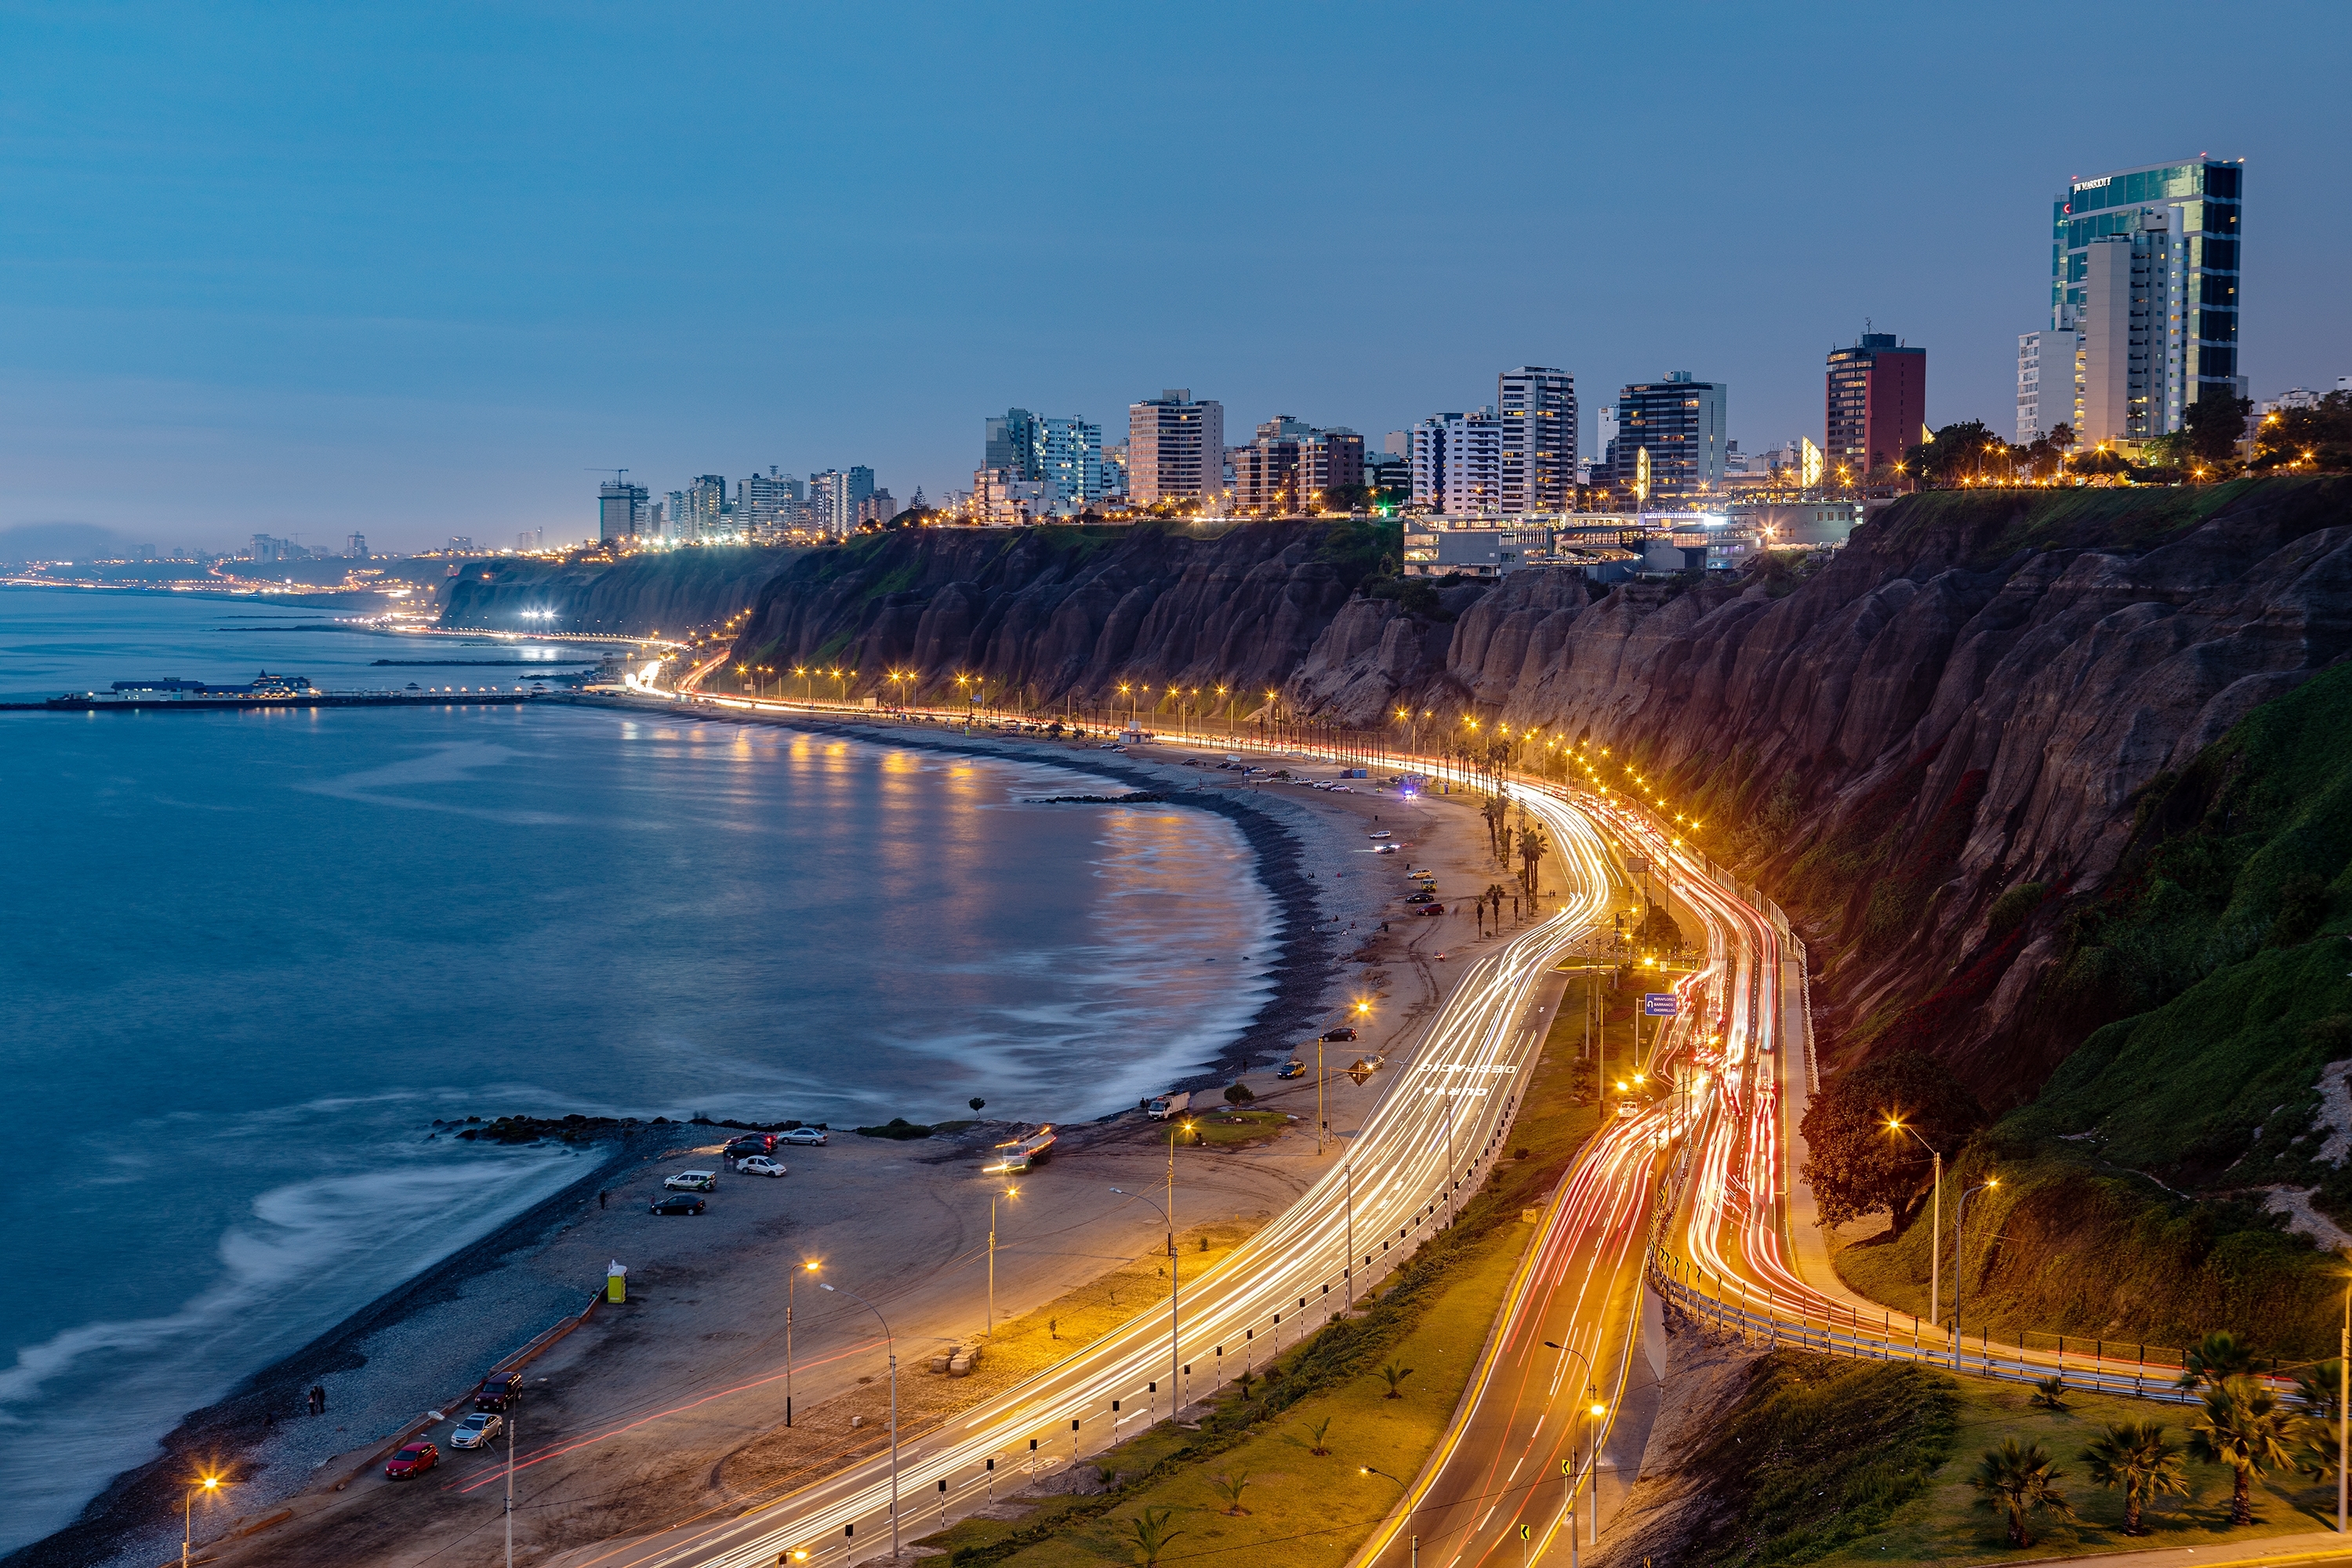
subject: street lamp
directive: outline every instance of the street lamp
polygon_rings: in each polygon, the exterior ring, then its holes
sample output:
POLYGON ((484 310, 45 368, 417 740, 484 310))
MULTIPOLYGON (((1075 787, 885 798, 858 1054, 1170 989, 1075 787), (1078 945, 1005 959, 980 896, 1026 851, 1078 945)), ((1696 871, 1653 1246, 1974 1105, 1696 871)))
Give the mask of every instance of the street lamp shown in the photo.
POLYGON ((988 1298, 985 1331, 986 1337, 992 1341, 993 1263, 996 1247, 996 1215, 999 1197, 1008 1200, 1017 1199, 1018 1186, 1008 1186, 1000 1194, 992 1194, 990 1227, 988 1234, 988 1298))
MULTIPOLYGON (((1590 1362, 1581 1352, 1557 1342, 1545 1341, 1546 1346, 1577 1357, 1587 1374, 1587 1398, 1593 1400, 1584 1413, 1589 1423, 1605 1415, 1608 1407, 1595 1397, 1596 1390, 1590 1362)), ((1570 1480, 1566 1506, 1570 1516, 1570 1568, 1576 1563, 1577 1533, 1574 1517, 1576 1483, 1575 1475, 1577 1450, 1572 1445, 1570 1459, 1564 1462, 1564 1472, 1570 1480)), ((1591 1506, 1589 1511, 1591 1517, 1592 1539, 1597 1545, 1598 1535, 1597 1477, 1597 1450, 1591 1469, 1591 1506)))
POLYGON ((1964 1247, 1966 1205, 1969 1198, 1978 1192, 1999 1187, 1998 1176, 1989 1176, 1985 1182, 1964 1191, 1960 1197, 1956 1229, 1956 1261, 1955 1308, 1953 1317, 1953 1369, 1958 1371, 1961 1353, 1960 1300, 1964 1286, 1965 1275, 1960 1267, 1964 1247))
MULTIPOLYGON (((1168 1202, 1164 1207, 1152 1200, 1114 1186, 1109 1191, 1139 1199, 1162 1213, 1167 1227, 1167 1244, 1171 1288, 1171 1390, 1170 1409, 1171 1421, 1181 1406, 1181 1359, 1180 1342, 1181 1319, 1180 1256, 1174 1241, 1172 1218, 1177 1124, 1171 1124, 1168 1173, 1168 1202)), ((1193 1124, 1189 1121, 1181 1124, 1182 1131, 1191 1131, 1193 1124)))
POLYGON ((194 1498, 200 1490, 208 1494, 215 1493, 223 1482, 218 1475, 203 1475, 191 1481, 188 1486, 184 1505, 184 1535, 182 1568, 188 1568, 192 1537, 192 1513, 194 1498))
POLYGON ((1928 1150, 1934 1162, 1934 1206, 1931 1237, 1931 1283, 1928 1321, 1938 1322, 1940 1249, 1940 1152, 1912 1129, 1903 1124, 1898 1116, 1890 1115, 1886 1124, 1889 1131, 1908 1133, 1928 1150))
POLYGON ((788 1301, 785 1325, 787 1395, 784 1426, 789 1429, 793 1425, 793 1338, 794 1295, 798 1271, 815 1273, 821 1268, 819 1260, 806 1260, 801 1268, 788 1272, 788 1301))
MULTIPOLYGON (((885 1331, 889 1380, 890 1515, 893 1559, 898 1558, 899 1547, 898 1524, 898 1481, 897 1410, 897 1362, 894 1338, 886 1319, 872 1303, 855 1291, 841 1287, 838 1293, 848 1294, 874 1314, 885 1331)), ((835 1293, 836 1286, 820 1281, 820 1289, 835 1293)))

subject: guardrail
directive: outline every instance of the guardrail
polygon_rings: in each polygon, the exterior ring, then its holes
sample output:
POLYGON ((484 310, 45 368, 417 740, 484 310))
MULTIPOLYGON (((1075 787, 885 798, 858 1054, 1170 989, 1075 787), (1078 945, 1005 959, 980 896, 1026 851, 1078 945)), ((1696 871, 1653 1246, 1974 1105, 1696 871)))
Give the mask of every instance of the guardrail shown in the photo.
MULTIPOLYGON (((1654 1248, 1647 1255, 1645 1271, 1650 1286, 1665 1303, 1694 1320, 1741 1336, 1746 1342, 1868 1361, 1907 1361, 1975 1377, 2037 1384, 2056 1374, 2074 1391, 2102 1393, 2180 1405, 2199 1403, 2200 1391, 2178 1386, 2182 1363, 2179 1350, 2130 1343, 2131 1357, 2110 1352, 2127 1347, 2100 1339, 2030 1332, 2015 1346, 1993 1340, 1984 1331, 1972 1342, 1964 1336, 1936 1344, 1937 1331, 1907 1319, 1908 1333, 1895 1325, 1891 1309, 1883 1312, 1881 1324, 1870 1325, 1863 1313, 1827 1303, 1818 1316, 1801 1310, 1796 1321, 1731 1300, 1703 1285, 1684 1279, 1682 1260, 1654 1248), (2034 1339, 2051 1342, 2045 1350, 2032 1344, 2034 1339)), ((2287 1384, 2273 1374, 2264 1381, 2282 1389, 2287 1384)))

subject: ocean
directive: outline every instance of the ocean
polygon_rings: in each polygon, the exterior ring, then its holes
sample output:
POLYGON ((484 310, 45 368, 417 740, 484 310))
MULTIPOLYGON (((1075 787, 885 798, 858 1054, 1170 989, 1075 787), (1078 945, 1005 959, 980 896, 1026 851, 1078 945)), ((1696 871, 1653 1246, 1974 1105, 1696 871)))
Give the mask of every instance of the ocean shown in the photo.
MULTIPOLYGON (((866 1122, 969 1115, 1062 1121, 1116 1110, 1209 1064, 1271 994, 1260 969, 1281 920, 1235 827, 1202 811, 1029 804, 1028 796, 1106 791, 1101 779, 1053 764, 556 704, 510 708, 162 713, 0 713, 6 874, 0 878, 0 1064, 21 1117, 0 1152, 14 1297, 0 1339, 0 1553, 65 1525, 114 1473, 146 1461, 178 1419, 584 1173, 586 1154, 549 1146, 491 1150, 432 1136, 434 1120, 515 1112, 866 1122)), ((0 692, 13 701, 138 677, 245 681, 264 668, 326 686, 480 684, 496 670, 375 666, 378 658, 507 658, 512 647, 295 629, 330 617, 244 600, 0 588, 0 692)))

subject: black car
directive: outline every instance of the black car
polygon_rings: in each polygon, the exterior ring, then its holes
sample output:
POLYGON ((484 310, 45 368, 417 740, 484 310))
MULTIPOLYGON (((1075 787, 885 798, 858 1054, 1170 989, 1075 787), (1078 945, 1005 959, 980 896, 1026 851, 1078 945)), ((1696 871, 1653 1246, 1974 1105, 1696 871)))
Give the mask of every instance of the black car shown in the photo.
POLYGON ((689 1192, 667 1193, 653 1200, 649 1206, 649 1212, 655 1215, 696 1215, 706 1212, 707 1201, 701 1194, 689 1192))
POLYGON ((1326 1042, 1353 1042, 1358 1038, 1356 1029, 1343 1026, 1325 1033, 1320 1038, 1326 1042))
POLYGON ((478 1384, 473 1394, 475 1410, 500 1412, 507 1410, 520 1393, 523 1382, 522 1374, 518 1371, 492 1372, 478 1384))
POLYGON ((1434 900, 1435 895, 1430 892, 1423 891, 1409 896, 1403 900, 1409 904, 1424 904, 1434 900))
POLYGON ((726 1145, 724 1152, 728 1159, 732 1160, 754 1155, 772 1154, 777 1146, 775 1134, 765 1132, 753 1132, 736 1137, 726 1145))

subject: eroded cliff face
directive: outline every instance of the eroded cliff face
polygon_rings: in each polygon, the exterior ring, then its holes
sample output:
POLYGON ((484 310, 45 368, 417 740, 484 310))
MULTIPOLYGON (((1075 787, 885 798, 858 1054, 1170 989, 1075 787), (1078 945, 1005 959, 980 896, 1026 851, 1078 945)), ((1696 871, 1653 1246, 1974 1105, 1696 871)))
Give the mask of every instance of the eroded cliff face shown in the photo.
POLYGON ((468 563, 441 587, 442 626, 584 633, 644 637, 715 626, 751 604, 763 584, 808 551, 713 546, 630 556, 615 563, 559 563, 529 558, 468 563))
POLYGON ((1860 531, 1831 564, 1795 588, 1623 585, 1598 597, 1568 571, 1520 573, 1464 611, 1437 659, 1395 606, 1358 600, 1337 615, 1288 687, 1297 705, 1361 724, 1409 705, 1598 741, 1657 781, 1712 852, 1773 890, 1812 938, 1825 1050, 1850 1056, 1902 1043, 1935 1050, 1992 1106, 2024 1100, 2098 1019, 2074 1015, 2052 986, 2066 896, 2100 889, 2130 836, 2137 794, 2267 701, 2352 650, 2352 483, 2305 479, 2178 491, 1912 497, 1860 531), (1992 900, 2024 883, 2050 891, 2034 916, 2011 931, 1987 931, 1992 900))
POLYGON ((1247 524, 1208 538, 1169 528, 899 531, 807 555, 767 581, 734 647, 736 661, 771 666, 841 665, 862 672, 853 690, 893 692, 882 672, 911 669, 924 696, 952 692, 955 676, 969 674, 1030 708, 1108 701, 1120 682, 1199 689, 1208 708, 1223 685, 1227 709, 1248 712, 1302 664, 1398 538, 1395 526, 1337 521, 1247 524))

